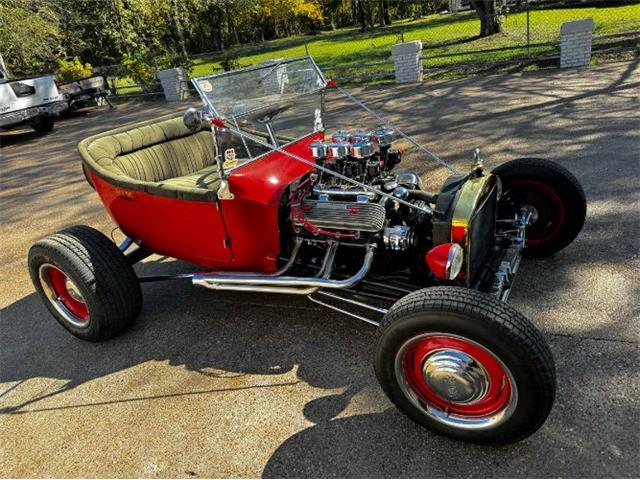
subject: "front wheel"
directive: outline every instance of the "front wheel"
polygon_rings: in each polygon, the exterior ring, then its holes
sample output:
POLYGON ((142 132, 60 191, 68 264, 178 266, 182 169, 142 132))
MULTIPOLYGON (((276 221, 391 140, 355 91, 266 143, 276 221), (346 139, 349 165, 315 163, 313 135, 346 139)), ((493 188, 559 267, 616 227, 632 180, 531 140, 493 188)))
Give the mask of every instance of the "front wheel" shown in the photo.
POLYGON ((389 310, 379 328, 379 336, 374 355, 374 366, 377 377, 384 391, 397 407, 416 422, 438 433, 466 441, 495 444, 506 444, 518 441, 532 434, 543 424, 551 410, 555 395, 555 368, 551 352, 539 331, 522 315, 512 307, 486 294, 459 287, 433 287, 414 292, 401 299, 389 310))
POLYGON ((531 221, 526 230, 526 247, 522 254, 533 257, 546 256, 555 253, 570 244, 577 236, 583 227, 586 216, 586 199, 582 186, 571 172, 555 162, 538 158, 523 158, 507 162, 494 169, 493 173, 499 177, 502 183, 502 195, 498 204, 498 217, 504 219, 514 218, 514 214, 520 214, 524 211, 532 212, 531 221))

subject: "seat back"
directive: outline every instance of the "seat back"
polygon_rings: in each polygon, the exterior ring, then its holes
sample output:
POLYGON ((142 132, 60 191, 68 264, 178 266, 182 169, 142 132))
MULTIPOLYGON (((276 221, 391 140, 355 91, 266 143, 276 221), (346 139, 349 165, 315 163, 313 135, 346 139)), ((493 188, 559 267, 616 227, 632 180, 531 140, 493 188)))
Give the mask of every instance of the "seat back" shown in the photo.
POLYGON ((204 130, 194 133, 184 126, 181 115, 172 114, 167 116, 137 124, 133 126, 127 126, 88 138, 79 144, 79 151, 84 162, 101 176, 118 181, 130 180, 135 183, 157 182, 194 173, 216 163, 213 143, 210 131, 204 130))
POLYGON ((156 182, 176 177, 180 177, 194 173, 214 164, 215 160, 213 152, 211 133, 207 131, 201 131, 192 135, 162 142, 148 146, 118 156, 113 160, 113 165, 129 177, 143 181, 156 182))

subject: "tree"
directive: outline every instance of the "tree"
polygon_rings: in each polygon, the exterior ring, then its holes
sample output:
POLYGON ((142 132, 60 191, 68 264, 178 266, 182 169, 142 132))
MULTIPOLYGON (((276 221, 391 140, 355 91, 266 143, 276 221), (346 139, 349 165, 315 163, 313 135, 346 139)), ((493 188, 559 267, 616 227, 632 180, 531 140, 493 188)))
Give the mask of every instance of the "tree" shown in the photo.
POLYGON ((22 0, 13 0, 0 5, 0 44, 6 65, 13 75, 17 77, 38 72, 43 72, 54 69, 57 59, 65 53, 61 40, 58 26, 59 18, 56 12, 47 3, 22 0))
POLYGON ((470 4, 474 8, 480 19, 481 25, 480 32, 480 36, 484 37, 499 33, 502 27, 500 18, 502 5, 502 0, 470 0, 470 4))

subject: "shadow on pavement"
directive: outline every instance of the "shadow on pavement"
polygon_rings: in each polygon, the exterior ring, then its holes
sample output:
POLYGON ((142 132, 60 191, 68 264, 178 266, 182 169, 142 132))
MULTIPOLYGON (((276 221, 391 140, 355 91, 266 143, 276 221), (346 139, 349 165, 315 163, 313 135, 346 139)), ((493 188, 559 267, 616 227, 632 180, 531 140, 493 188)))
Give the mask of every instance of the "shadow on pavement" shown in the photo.
MULTIPOLYGON (((353 385, 354 379, 351 370, 370 367, 368 353, 373 343, 374 331, 366 325, 335 318, 316 308, 305 299, 269 295, 225 293, 221 295, 207 290, 194 288, 189 281, 174 281, 143 285, 144 303, 142 314, 133 325, 116 338, 104 343, 91 343, 78 340, 63 329, 48 312, 37 294, 31 294, 0 311, 0 382, 20 382, 39 377, 63 380, 64 384, 58 389, 34 396, 21 403, 2 406, 3 398, 9 391, 0 392, 0 413, 17 414, 39 411, 37 402, 60 394, 86 382, 153 360, 160 360, 204 375, 215 376, 209 369, 241 374, 277 375, 290 371, 296 366, 299 380, 321 388, 335 388, 353 385)), ((192 271, 192 267, 177 261, 144 263, 145 274, 192 271)), ((115 403, 148 399, 134 396, 103 401, 99 403, 115 403)), ((61 408, 85 407, 80 404, 61 408)), ((190 395, 207 392, 186 392, 190 395)))
MULTIPOLYGON (((91 402, 39 407, 38 402, 112 373, 154 360, 205 375, 229 377, 248 374, 281 374, 297 368, 297 380, 321 389, 342 389, 341 393, 315 398, 304 405, 304 416, 315 425, 289 437, 271 456, 263 471, 263 477, 442 477, 465 477, 481 474, 504 477, 534 476, 588 476, 603 469, 619 477, 631 474, 635 460, 628 450, 635 447, 618 443, 628 441, 629 424, 638 423, 638 409, 627 382, 637 372, 635 343, 589 341, 603 333, 595 330, 580 338, 548 335, 558 366, 558 397, 550 418, 538 433, 517 445, 501 448, 489 448, 452 441, 423 430, 392 407, 381 394, 369 363, 375 339, 372 328, 312 307, 303 299, 275 296, 217 293, 195 289, 187 281, 144 285, 145 305, 142 315, 130 329, 109 342, 92 344, 75 339, 53 320, 34 293, 0 311, 0 382, 19 382, 0 394, 0 405, 10 391, 31 378, 41 377, 66 381, 63 387, 2 408, 1 413, 13 415, 79 408, 116 403, 156 400, 262 387, 252 386, 204 389, 150 396, 137 396, 129 390, 122 396, 91 402), (371 410, 381 412, 338 418, 356 397, 371 410), (619 395, 609 398, 602 392, 617 391, 619 395)), ((143 265, 146 274, 161 271, 186 271, 182 262, 161 262, 143 265)))

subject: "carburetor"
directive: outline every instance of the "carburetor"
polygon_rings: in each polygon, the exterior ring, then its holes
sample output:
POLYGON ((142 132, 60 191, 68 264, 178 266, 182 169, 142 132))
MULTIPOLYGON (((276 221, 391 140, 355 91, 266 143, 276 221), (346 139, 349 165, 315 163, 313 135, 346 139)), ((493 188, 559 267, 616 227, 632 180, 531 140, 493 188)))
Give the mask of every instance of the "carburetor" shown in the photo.
POLYGON ((352 133, 340 131, 332 135, 330 144, 318 141, 310 145, 312 155, 318 164, 352 178, 367 182, 374 180, 385 170, 389 170, 399 162, 399 153, 391 148, 393 140, 393 130, 379 129, 372 132, 358 130, 352 133))

